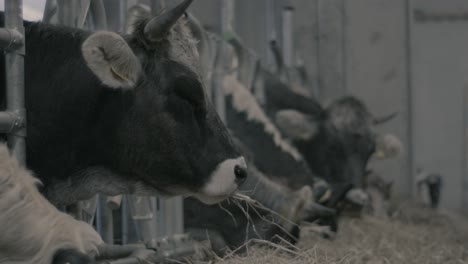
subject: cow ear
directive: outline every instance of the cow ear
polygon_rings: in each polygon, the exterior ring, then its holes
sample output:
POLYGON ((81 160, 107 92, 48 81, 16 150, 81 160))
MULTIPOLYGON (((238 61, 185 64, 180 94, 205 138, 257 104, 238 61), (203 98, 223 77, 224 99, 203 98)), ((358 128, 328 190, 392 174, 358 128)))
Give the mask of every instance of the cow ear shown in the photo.
POLYGON ((282 132, 287 136, 295 140, 308 140, 314 137, 318 131, 318 124, 312 117, 301 112, 294 110, 288 109, 286 110, 282 110, 277 112, 275 119, 277 125, 282 132))
POLYGON ((101 31, 93 34, 86 39, 82 45, 82 53, 87 65, 96 76, 100 79, 102 83, 112 88, 119 89, 129 89, 134 87, 140 76, 141 72, 141 66, 139 61, 133 52, 121 36, 113 32, 101 31))

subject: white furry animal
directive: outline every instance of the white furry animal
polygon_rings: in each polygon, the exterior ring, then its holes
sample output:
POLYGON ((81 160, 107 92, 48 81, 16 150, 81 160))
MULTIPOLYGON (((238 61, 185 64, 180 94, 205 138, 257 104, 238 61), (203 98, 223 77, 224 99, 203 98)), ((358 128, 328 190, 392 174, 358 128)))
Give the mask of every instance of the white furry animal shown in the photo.
POLYGON ((97 245, 104 244, 97 232, 89 225, 83 222, 75 220, 71 216, 59 211, 40 194, 36 186, 41 182, 32 176, 30 172, 20 166, 16 160, 10 155, 6 146, 0 143, 0 263, 21 264, 50 264, 55 253, 60 249, 73 249, 92 256, 97 255, 97 245))

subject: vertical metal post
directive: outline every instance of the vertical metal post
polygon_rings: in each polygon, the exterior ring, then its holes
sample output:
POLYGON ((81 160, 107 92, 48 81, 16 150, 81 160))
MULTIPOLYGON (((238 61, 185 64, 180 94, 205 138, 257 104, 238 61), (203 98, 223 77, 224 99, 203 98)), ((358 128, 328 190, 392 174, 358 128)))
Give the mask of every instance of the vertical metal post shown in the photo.
POLYGON ((8 137, 8 141, 11 151, 20 163, 24 164, 26 160, 26 144, 25 140, 26 134, 26 128, 25 124, 26 120, 24 81, 24 71, 25 41, 22 13, 23 15, 22 8, 23 5, 22 0, 7 0, 5 3, 5 28, 8 29, 15 30, 23 36, 23 44, 14 50, 9 50, 5 51, 6 80, 7 92, 6 90, 7 111, 15 113, 20 117, 24 125, 20 128, 13 131, 8 137))
MULTIPOLYGON (((120 212, 121 224, 120 228, 121 230, 121 244, 124 245, 129 243, 130 233, 130 224, 129 218, 130 214, 128 206, 128 195, 123 195, 121 202, 121 214, 120 212)), ((118 13, 117 26, 116 24, 117 31, 125 32, 126 26, 127 11, 128 5, 128 0, 119 0, 118 3, 118 13)), ((110 13, 106 13, 106 16, 111 15, 110 13)), ((112 0, 111 4, 115 4, 112 0)), ((110 9, 106 9, 107 11, 110 9)), ((106 17, 109 19, 110 17, 106 17)))
POLYGON ((179 196, 180 197, 163 198, 159 198, 158 218, 157 228, 158 233, 158 237, 169 236, 177 234, 182 234, 184 231, 183 206, 183 198, 179 196))
POLYGON ((294 47, 294 8, 291 6, 287 6, 283 8, 282 19, 282 50, 284 63, 287 69, 291 69, 294 65, 295 52, 294 47))
POLYGON ((228 47, 226 41, 224 41, 233 31, 232 27, 233 23, 234 15, 234 4, 233 0, 222 0, 221 5, 220 27, 220 34, 222 37, 222 41, 219 43, 220 45, 218 60, 216 69, 215 70, 215 78, 214 101, 217 111, 219 115, 224 122, 226 121, 225 97, 224 88, 224 76, 226 68, 230 68, 230 62, 227 57, 228 57, 228 47))
POLYGON ((42 22, 46 23, 50 23, 52 19, 52 17, 56 14, 57 10, 57 1, 55 0, 47 0, 44 9, 42 22))
POLYGON ((103 195, 98 195, 98 205, 96 213, 96 228, 98 232, 101 236, 104 242, 108 243, 109 244, 113 244, 113 226, 112 211, 107 205, 107 197, 103 195))
POLYGON ((107 24, 106 11, 104 5, 103 0, 92 0, 90 4, 90 10, 92 15, 95 28, 95 30, 106 30, 107 28, 107 24))
POLYGON ((78 23, 77 19, 77 15, 78 3, 76 0, 57 0, 58 10, 59 8, 58 18, 59 24, 60 24, 72 27, 76 27, 77 23, 78 23))
POLYGON ((125 32, 125 27, 127 12, 127 7, 128 1, 126 0, 114 1, 116 0, 103 0, 104 7, 106 15, 107 30, 119 32, 125 32))
POLYGON ((468 212, 468 164, 467 160, 468 156, 468 84, 465 84, 463 91, 464 94, 463 99, 463 105, 464 109, 463 114, 463 134, 462 132, 463 137, 462 141, 464 145, 462 149, 463 153, 462 154, 462 183, 463 188, 462 191, 462 210, 464 213, 468 212))
POLYGON ((412 12, 412 0, 405 0, 406 18, 406 35, 405 33, 406 41, 406 53, 406 68, 407 100, 407 127, 406 134, 408 139, 407 150, 407 155, 408 159, 407 164, 407 175, 409 190, 409 195, 415 199, 416 190, 414 170, 415 169, 414 158, 414 152, 413 145, 415 141, 413 133, 413 116, 414 112, 413 105, 413 98, 412 71, 412 58, 411 54, 412 44, 411 36, 412 32, 412 25, 413 21, 412 12))
POLYGON ((124 195, 122 199, 121 210, 121 241, 122 245, 124 245, 128 243, 129 239, 129 215, 128 204, 127 195, 124 195))
POLYGON ((157 202, 155 197, 128 195, 128 203, 132 219, 136 226, 139 239, 145 242, 149 242, 156 239, 157 233, 156 229, 158 224, 157 219, 155 215, 157 202))
POLYGON ((120 0, 119 3, 119 31, 124 32, 125 32, 126 22, 126 16, 128 5, 128 1, 126 0, 120 0))
POLYGON ((277 32, 275 24, 275 5, 274 1, 270 0, 264 0, 266 8, 265 7, 266 13, 265 33, 266 35, 265 40, 266 40, 265 44, 264 48, 265 46, 263 57, 266 58, 265 68, 272 71, 275 64, 275 60, 273 55, 269 46, 270 41, 272 40, 276 40, 278 35, 277 32))

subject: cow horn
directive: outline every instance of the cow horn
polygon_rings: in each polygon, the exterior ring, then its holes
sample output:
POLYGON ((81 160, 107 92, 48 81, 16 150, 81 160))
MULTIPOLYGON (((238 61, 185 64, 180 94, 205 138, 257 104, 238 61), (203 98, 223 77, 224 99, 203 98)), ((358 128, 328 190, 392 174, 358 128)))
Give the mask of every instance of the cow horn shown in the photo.
POLYGON ((395 112, 388 115, 380 117, 374 117, 373 122, 374 125, 379 125, 387 122, 394 118, 398 115, 398 112, 395 112))
POLYGON ((194 0, 186 0, 181 3, 175 7, 168 11, 154 18, 148 22, 144 29, 144 33, 146 38, 150 41, 155 42, 159 41, 166 36, 166 35, 175 24, 180 17, 185 13, 187 9, 194 0))
POLYGON ((192 15, 193 14, 188 13, 188 25, 190 28, 194 37, 200 40, 201 40, 205 30, 197 18, 192 15))

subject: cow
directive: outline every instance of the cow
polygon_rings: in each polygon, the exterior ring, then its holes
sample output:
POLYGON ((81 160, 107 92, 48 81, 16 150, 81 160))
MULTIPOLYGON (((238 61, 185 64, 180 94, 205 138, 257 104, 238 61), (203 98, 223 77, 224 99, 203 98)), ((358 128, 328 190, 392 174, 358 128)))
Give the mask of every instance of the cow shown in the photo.
MULTIPOLYGON (((287 109, 279 110, 274 114, 276 123, 281 130, 291 138, 295 145, 305 157, 312 170, 323 177, 331 186, 340 186, 344 183, 353 185, 355 189, 348 193, 348 198, 363 206, 367 200, 366 195, 361 191, 365 183, 365 171, 369 160, 376 151, 376 141, 380 141, 374 130, 375 120, 362 102, 355 97, 349 96, 335 101, 326 108, 307 112, 303 109, 298 110, 292 105, 287 109)), ((394 150, 382 148, 378 152, 380 156, 387 150, 394 150)), ((387 151, 387 156, 394 155, 387 151)))
POLYGON ((93 263, 92 257, 98 254, 99 247, 104 243, 93 227, 83 222, 74 219, 69 215, 61 212, 42 196, 38 190, 39 180, 33 176, 31 172, 22 167, 10 154, 6 145, 2 143, 0 147, 0 211, 0 227, 1 231, 0 242, 0 263, 26 264, 33 263, 41 264, 60 263, 93 263))
POLYGON ((276 59, 278 72, 272 73, 262 68, 258 77, 261 81, 257 82, 264 93, 265 101, 264 106, 266 111, 283 133, 290 137, 296 146, 306 159, 312 171, 321 176, 331 184, 333 188, 344 188, 341 186, 353 185, 356 189, 348 192, 347 197, 356 203, 362 205, 368 201, 367 196, 361 189, 365 182, 364 178, 367 162, 376 149, 378 143, 378 156, 385 152, 390 156, 395 155, 402 147, 395 145, 394 137, 387 135, 377 135, 374 131, 374 126, 387 121, 394 117, 397 113, 381 118, 375 118, 369 111, 362 101, 352 96, 346 96, 334 101, 326 107, 312 97, 310 90, 296 83, 287 84, 280 79, 285 68, 275 42, 273 40, 271 47, 276 59))
POLYGON ((274 242, 287 242, 294 244, 298 241, 300 234, 299 224, 306 218, 315 219, 325 216, 329 217, 334 215, 334 211, 313 203, 313 192, 309 186, 304 186, 297 191, 292 192, 287 188, 268 179, 252 162, 251 154, 247 147, 238 138, 234 137, 234 141, 246 158, 249 177, 239 189, 239 193, 246 195, 253 200, 240 200, 234 197, 217 205, 205 205, 194 199, 186 198, 184 204, 184 222, 186 230, 197 240, 210 240, 211 248, 219 255, 224 255, 227 250, 234 250, 238 253, 244 252, 249 242, 257 240, 268 240, 274 242))
MULTIPOLYGON (((94 32, 40 23, 25 22, 26 55, 25 60, 25 80, 27 119, 27 165, 43 183, 41 191, 47 199, 57 206, 69 205, 77 201, 87 199, 98 193, 112 196, 125 193, 144 195, 188 195, 210 204, 220 202, 234 193, 246 177, 246 163, 234 146, 227 130, 205 95, 198 67, 198 55, 195 42, 186 24, 185 11, 192 1, 185 0, 178 5, 157 17, 142 17, 136 21, 132 34, 120 34, 104 31, 94 32)), ((1 92, 5 92, 5 75, 0 75, 1 92)), ((2 54, 0 71, 4 71, 4 58, 2 54)))

